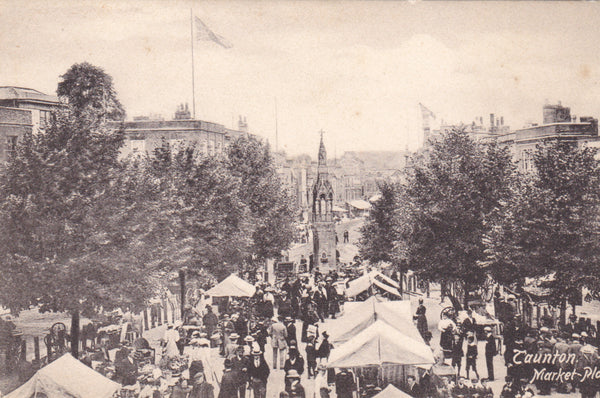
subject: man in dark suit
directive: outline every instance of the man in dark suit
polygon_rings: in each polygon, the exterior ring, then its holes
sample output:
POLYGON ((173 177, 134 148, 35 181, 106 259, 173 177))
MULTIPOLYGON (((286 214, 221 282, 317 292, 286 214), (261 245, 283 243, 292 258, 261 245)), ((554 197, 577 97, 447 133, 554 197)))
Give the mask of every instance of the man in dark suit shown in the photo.
POLYGON ((467 312, 467 316, 462 323, 462 328, 464 336, 466 336, 468 332, 471 332, 476 333, 476 327, 477 323, 473 316, 472 310, 468 308, 467 312))
POLYGON ((292 317, 286 317, 285 319, 285 323, 287 331, 287 336, 286 340, 289 347, 291 341, 296 341, 297 337, 296 339, 297 334, 295 324, 292 318, 292 317))
POLYGON ((252 350, 252 357, 248 366, 248 377, 250 381, 250 385, 254 393, 254 398, 266 398, 266 393, 267 383, 270 372, 270 370, 260 350, 252 350))
POLYGON ((353 375, 346 369, 342 368, 335 378, 335 385, 336 393, 338 398, 352 398, 356 387, 353 375))
POLYGON ((485 327, 484 332, 485 330, 485 337, 486 341, 485 350, 485 354, 488 376, 488 381, 494 381, 493 357, 497 354, 496 344, 496 340, 493 335, 491 327, 485 327))
POLYGON ((224 369, 219 393, 218 398, 231 398, 238 397, 238 388, 239 384, 235 374, 232 370, 232 361, 229 359, 225 359, 224 364, 224 369))
POLYGON ((238 384, 238 393, 235 397, 245 398, 247 379, 248 363, 247 358, 243 356, 244 350, 244 346, 238 346, 236 351, 236 355, 231 359, 232 368, 232 372, 235 377, 238 384))

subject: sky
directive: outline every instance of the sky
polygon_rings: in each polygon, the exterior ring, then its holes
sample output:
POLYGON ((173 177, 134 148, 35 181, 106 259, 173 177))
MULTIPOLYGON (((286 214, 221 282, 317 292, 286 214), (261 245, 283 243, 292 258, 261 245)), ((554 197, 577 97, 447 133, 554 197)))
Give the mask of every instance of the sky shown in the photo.
POLYGON ((72 64, 86 61, 101 67, 113 77, 115 87, 129 117, 158 113, 169 120, 180 103, 192 105, 192 70, 190 13, 199 18, 216 33, 234 45, 229 50, 209 41, 194 41, 196 117, 235 128, 239 115, 246 117, 250 130, 291 155, 306 153, 316 156, 321 129, 330 156, 353 150, 391 150, 416 149, 422 141, 418 102, 427 106, 439 121, 471 123, 475 117, 504 116, 505 123, 516 129, 530 122, 541 123, 543 103, 560 101, 576 115, 600 117, 600 4, 593 2, 469 2, 253 1, 142 1, 0 0, 0 85, 30 87, 54 95, 59 78, 72 64))

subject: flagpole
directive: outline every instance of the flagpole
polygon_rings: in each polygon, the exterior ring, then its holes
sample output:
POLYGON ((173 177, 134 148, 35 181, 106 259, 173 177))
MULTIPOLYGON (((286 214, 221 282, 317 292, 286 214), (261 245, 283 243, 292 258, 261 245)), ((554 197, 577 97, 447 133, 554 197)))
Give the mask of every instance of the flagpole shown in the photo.
POLYGON ((195 90, 195 82, 194 63, 194 59, 193 26, 193 12, 191 8, 190 7, 190 11, 191 45, 191 49, 192 81, 192 89, 193 105, 192 107, 193 119, 196 119, 196 113, 195 90))
POLYGON ((278 122, 277 103, 277 98, 275 98, 275 152, 279 151, 278 150, 278 122))

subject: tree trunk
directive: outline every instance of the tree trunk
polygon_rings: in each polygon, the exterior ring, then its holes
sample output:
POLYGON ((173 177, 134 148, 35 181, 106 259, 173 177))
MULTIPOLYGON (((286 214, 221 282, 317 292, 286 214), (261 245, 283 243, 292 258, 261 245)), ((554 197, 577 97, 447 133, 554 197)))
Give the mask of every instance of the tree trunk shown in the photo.
POLYGON ((404 272, 403 267, 401 262, 399 265, 398 263, 399 277, 399 291, 401 299, 403 299, 403 295, 404 293, 403 288, 404 272))
POLYGON ((566 325, 566 316, 567 302, 566 298, 563 298, 561 304, 561 309, 560 320, 562 326, 566 325))
POLYGON ((186 288, 185 271, 180 269, 179 274, 180 285, 181 293, 180 291, 181 311, 181 321, 183 322, 186 320, 184 319, 185 313, 185 308, 186 288))
POLYGON ((463 283, 463 289, 464 293, 463 302, 463 308, 464 310, 468 310, 469 308, 469 295, 470 287, 467 283, 463 283))
POLYGON ((71 353, 74 358, 78 358, 79 351, 80 321, 80 316, 78 310, 74 310, 72 313, 71 324, 71 353))

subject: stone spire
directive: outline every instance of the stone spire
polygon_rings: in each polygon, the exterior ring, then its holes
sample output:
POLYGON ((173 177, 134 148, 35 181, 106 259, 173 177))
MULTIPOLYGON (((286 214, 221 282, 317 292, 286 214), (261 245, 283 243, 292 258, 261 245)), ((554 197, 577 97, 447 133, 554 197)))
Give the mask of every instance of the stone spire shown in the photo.
POLYGON ((322 129, 320 132, 320 144, 318 156, 318 170, 319 174, 323 173, 327 173, 327 155, 323 140, 323 135, 324 133, 322 129))

